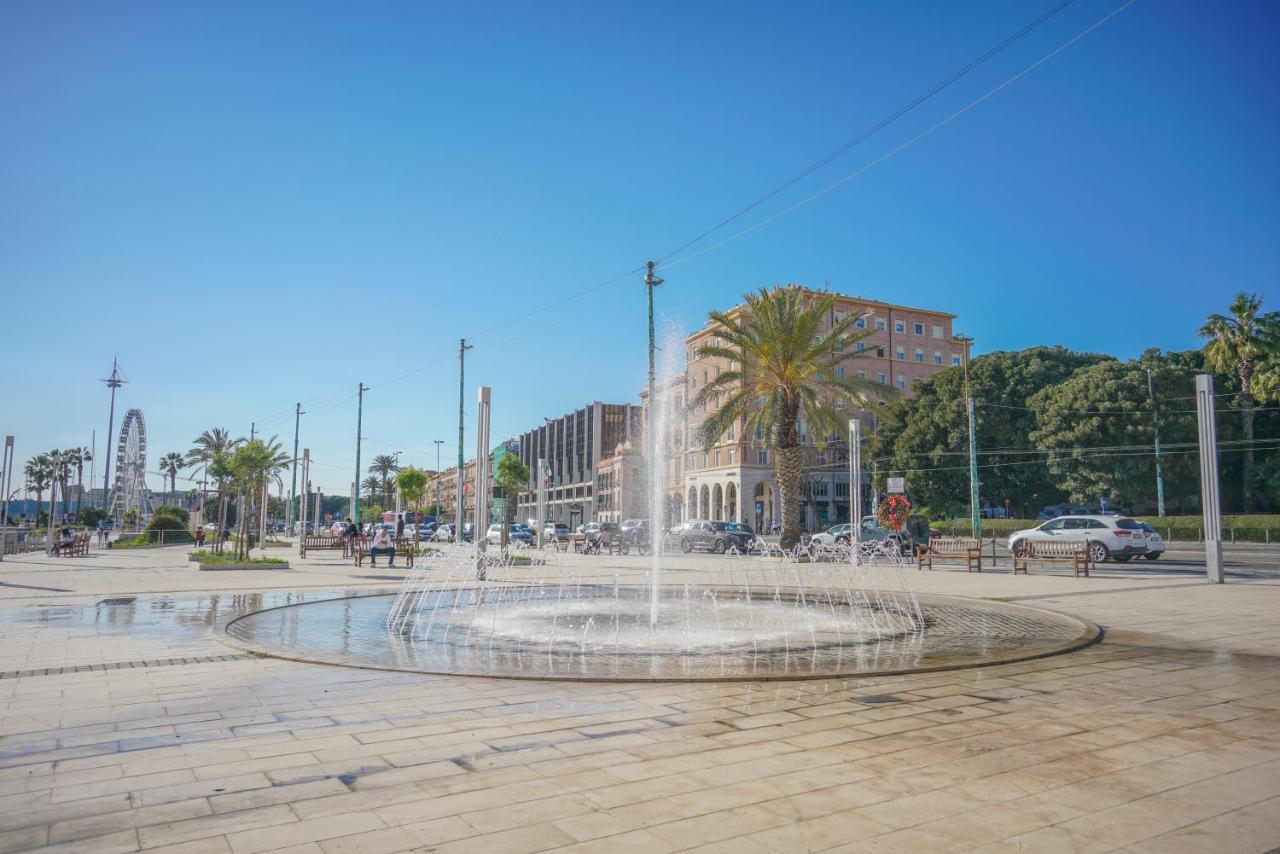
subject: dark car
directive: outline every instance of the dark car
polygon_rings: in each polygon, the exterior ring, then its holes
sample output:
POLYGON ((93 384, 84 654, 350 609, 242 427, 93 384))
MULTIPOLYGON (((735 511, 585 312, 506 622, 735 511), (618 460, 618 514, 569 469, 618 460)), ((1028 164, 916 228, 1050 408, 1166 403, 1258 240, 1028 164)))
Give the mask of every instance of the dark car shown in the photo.
POLYGON ((688 553, 696 549, 702 549, 719 554, 724 553, 731 548, 744 553, 749 551, 755 540, 754 535, 744 526, 729 522, 697 520, 686 523, 679 533, 677 542, 682 552, 688 553))

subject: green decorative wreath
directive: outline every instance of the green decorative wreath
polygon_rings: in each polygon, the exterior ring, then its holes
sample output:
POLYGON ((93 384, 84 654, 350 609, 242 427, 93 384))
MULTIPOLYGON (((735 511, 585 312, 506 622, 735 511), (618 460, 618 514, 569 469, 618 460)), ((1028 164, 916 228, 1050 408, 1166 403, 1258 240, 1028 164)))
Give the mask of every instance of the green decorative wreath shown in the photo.
POLYGON ((876 512, 877 521, 882 528, 894 531, 901 531, 906 522, 911 510, 911 503, 902 495, 892 494, 878 504, 876 512))

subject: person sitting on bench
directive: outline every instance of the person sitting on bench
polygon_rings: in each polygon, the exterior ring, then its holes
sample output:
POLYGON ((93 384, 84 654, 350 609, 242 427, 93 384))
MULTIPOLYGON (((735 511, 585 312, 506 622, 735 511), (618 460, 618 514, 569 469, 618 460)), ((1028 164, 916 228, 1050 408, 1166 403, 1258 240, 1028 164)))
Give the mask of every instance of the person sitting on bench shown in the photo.
POLYGON ((379 528, 373 539, 369 550, 371 567, 376 565, 376 557, 380 554, 385 554, 389 555, 389 566, 394 568, 395 546, 386 528, 379 528))

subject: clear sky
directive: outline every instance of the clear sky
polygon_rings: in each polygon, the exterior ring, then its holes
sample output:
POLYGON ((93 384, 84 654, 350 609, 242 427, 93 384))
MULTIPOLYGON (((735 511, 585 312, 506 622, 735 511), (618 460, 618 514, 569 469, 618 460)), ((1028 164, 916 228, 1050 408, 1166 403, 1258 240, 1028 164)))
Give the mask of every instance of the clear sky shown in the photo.
MULTIPOLYGON (((660 257, 906 103, 1051 7, 1054 2, 715 2, 575 3, 65 2, 10 0, 0 7, 0 259, 5 369, 0 379, 0 432, 16 433, 20 460, 42 449, 104 441, 108 395, 100 382, 116 353, 129 379, 116 408, 145 411, 152 460, 213 425, 292 436, 292 404, 304 401, 303 440, 317 458, 316 483, 345 493, 354 461, 355 385, 366 382, 364 457, 402 449, 402 462, 434 467, 434 439, 445 439, 444 459, 457 454, 457 338, 475 338, 467 365, 467 411, 481 382, 492 386, 495 440, 594 400, 634 401, 644 378, 644 296, 639 274, 561 304, 556 302, 660 257)), ((1050 343, 1132 357, 1148 347, 1196 347, 1195 328, 1238 289, 1255 290, 1280 309, 1280 99, 1280 5, 1139 0, 1108 24, 928 138, 808 206, 717 250, 667 270, 657 297, 661 314, 689 329, 760 284, 795 282, 953 312, 980 352, 1050 343)), ((1079 0, 961 81, 734 226, 752 224, 884 154, 1085 29, 1120 3, 1079 0)))

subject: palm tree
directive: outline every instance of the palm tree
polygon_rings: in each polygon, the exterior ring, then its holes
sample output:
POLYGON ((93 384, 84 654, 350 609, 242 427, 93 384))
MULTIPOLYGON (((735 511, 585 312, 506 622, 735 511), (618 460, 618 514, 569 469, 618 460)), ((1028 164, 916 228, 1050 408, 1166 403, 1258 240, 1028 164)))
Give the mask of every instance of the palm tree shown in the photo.
POLYGON ((1212 314, 1197 333, 1207 340, 1204 349, 1207 365, 1217 372, 1235 375, 1241 383, 1237 401, 1241 416, 1244 442, 1242 490, 1243 508, 1246 513, 1256 511, 1256 492, 1253 440, 1254 414, 1254 381, 1260 364, 1280 354, 1280 312, 1261 312, 1261 299, 1256 295, 1240 291, 1229 307, 1230 315, 1212 314))
POLYGON ((860 379, 845 379, 841 366, 851 358, 852 343, 868 334, 854 329, 859 316, 851 313, 825 329, 828 318, 834 318, 834 295, 810 295, 797 286, 767 288, 745 296, 746 307, 734 316, 713 310, 708 315, 719 339, 698 349, 699 356, 728 360, 730 366, 700 388, 689 404, 691 409, 712 409, 701 425, 699 439, 705 449, 718 442, 730 429, 742 424, 744 437, 752 430, 772 450, 781 502, 781 546, 791 548, 799 541, 799 494, 804 472, 805 453, 799 425, 803 417, 807 422, 807 432, 821 449, 830 435, 843 435, 849 411, 837 411, 835 400, 865 406, 888 390, 860 379))
POLYGON ((24 467, 24 472, 27 482, 27 490, 36 492, 37 500, 35 518, 38 525, 39 515, 41 511, 43 492, 48 489, 53 476, 53 460, 46 454, 38 454, 27 461, 24 467))
POLYGON ((291 457, 282 448, 274 435, 268 440, 255 439, 237 445, 228 465, 231 480, 238 491, 246 510, 238 520, 239 536, 236 556, 247 559, 249 539, 249 520, 252 515, 248 510, 251 502, 263 501, 267 484, 277 476, 278 472, 291 462, 291 457))
POLYGON ((377 477, 371 476, 364 479, 361 483, 360 488, 368 504, 372 504, 376 501, 377 496, 383 489, 383 483, 377 477))
POLYGON ((75 466, 77 474, 77 493, 75 515, 78 517, 82 499, 83 487, 83 467, 93 459, 93 454, 91 449, 87 447, 78 447, 64 453, 71 455, 71 463, 75 466))
MULTIPOLYGON (((193 446, 186 454, 187 465, 194 466, 202 464, 206 466, 206 478, 212 476, 215 480, 217 488, 219 513, 218 518, 218 535, 215 539, 216 547, 220 549, 223 533, 226 529, 227 495, 227 488, 231 474, 229 463, 230 456, 238 446, 244 442, 243 437, 233 439, 225 428, 216 427, 205 431, 193 440, 193 446)), ((204 492, 202 488, 201 495, 200 513, 203 518, 204 492)))
POLYGON ((381 490, 384 498, 383 505, 388 507, 391 502, 391 476, 399 471, 399 467, 393 454, 376 455, 368 469, 370 474, 377 475, 381 482, 381 490))
POLYGON ((51 469, 50 482, 59 488, 56 495, 51 492, 51 501, 50 514, 54 514, 57 496, 61 495, 62 507, 62 516, 66 517, 67 507, 67 494, 71 467, 73 463, 71 451, 52 449, 45 456, 49 458, 51 469))
POLYGON ((178 473, 186 464, 186 458, 183 454, 176 452, 169 452, 160 458, 159 465, 161 473, 169 479, 171 497, 170 504, 176 504, 176 478, 178 473))

